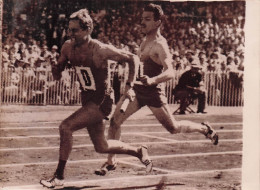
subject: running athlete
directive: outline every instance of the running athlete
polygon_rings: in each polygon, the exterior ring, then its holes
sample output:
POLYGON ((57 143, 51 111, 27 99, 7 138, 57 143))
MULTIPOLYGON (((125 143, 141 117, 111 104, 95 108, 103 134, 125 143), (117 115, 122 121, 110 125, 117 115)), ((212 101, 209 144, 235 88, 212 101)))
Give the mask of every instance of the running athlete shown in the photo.
MULTIPOLYGON (((128 62, 130 70, 129 73, 128 82, 132 82, 135 80, 136 66, 140 62, 139 57, 127 52, 117 49, 113 46, 104 44, 91 38, 90 35, 93 29, 93 22, 86 9, 82 9, 70 15, 69 30, 72 39, 65 42, 61 50, 61 55, 58 61, 58 64, 52 67, 53 78, 58 81, 61 77, 61 73, 64 69, 68 61, 76 70, 81 87, 82 107, 63 121, 59 126, 60 138, 59 160, 58 165, 53 177, 49 180, 41 180, 40 183, 46 187, 51 187, 62 186, 64 183, 64 172, 65 166, 72 149, 72 135, 75 131, 83 128, 87 128, 95 149, 99 153, 128 154, 137 157, 146 166, 146 171, 149 172, 152 167, 152 163, 148 156, 147 147, 143 146, 136 148, 117 140, 106 140, 104 133, 105 127, 103 120, 110 112, 112 108, 112 101, 109 95, 108 88, 108 67, 107 60, 110 59, 119 62, 128 62)), ((130 87, 126 89, 125 96, 132 98, 134 92, 130 87)))
MULTIPOLYGON (((158 120, 171 134, 182 133, 200 132, 212 141, 214 145, 218 145, 218 136, 209 124, 205 123, 196 123, 189 121, 176 121, 172 115, 166 100, 164 82, 172 79, 174 73, 172 63, 173 62, 166 39, 160 34, 160 27, 162 23, 163 11, 160 6, 151 3, 145 7, 142 14, 141 27, 142 32, 146 35, 145 39, 141 44, 138 54, 143 66, 143 74, 140 78, 141 84, 136 83, 133 87, 136 95, 135 100, 130 101, 124 113, 120 111, 122 105, 127 97, 123 95, 119 101, 111 120, 108 135, 108 139, 120 139, 121 133, 121 124, 131 115, 140 109, 144 106, 148 106, 158 120)), ((117 163, 114 154, 109 154, 106 162, 94 172, 98 175, 105 175, 108 171, 116 169, 117 163)), ((132 86, 132 83, 125 83, 129 86, 132 86)))

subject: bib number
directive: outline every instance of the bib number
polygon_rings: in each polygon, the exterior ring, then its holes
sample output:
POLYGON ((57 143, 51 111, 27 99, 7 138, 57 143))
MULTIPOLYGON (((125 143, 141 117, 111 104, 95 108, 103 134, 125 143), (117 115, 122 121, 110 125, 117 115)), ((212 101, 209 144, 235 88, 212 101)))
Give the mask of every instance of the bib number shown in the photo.
POLYGON ((138 71, 138 75, 137 73, 135 84, 143 84, 140 80, 140 76, 141 78, 144 74, 143 68, 144 66, 142 62, 139 64, 138 71))
POLYGON ((96 88, 95 81, 92 73, 90 68, 88 67, 74 67, 76 68, 76 72, 79 78, 79 80, 83 89, 86 90, 94 90, 95 92, 96 88))

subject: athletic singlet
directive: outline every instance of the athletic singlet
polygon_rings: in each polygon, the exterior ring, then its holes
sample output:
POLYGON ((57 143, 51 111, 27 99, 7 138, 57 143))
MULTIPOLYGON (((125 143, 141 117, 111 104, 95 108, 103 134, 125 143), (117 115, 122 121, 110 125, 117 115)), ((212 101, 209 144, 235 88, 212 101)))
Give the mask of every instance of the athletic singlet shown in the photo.
MULTIPOLYGON (((160 38, 148 46, 143 49, 142 51, 140 48, 138 53, 140 58, 140 59, 142 62, 142 67, 138 68, 144 71, 142 72, 142 71, 138 73, 142 73, 144 74, 142 75, 146 75, 151 78, 160 74, 163 72, 163 66, 157 63, 150 58, 150 54, 151 50, 155 45, 155 43, 160 43, 160 38)), ((159 94, 164 93, 165 89, 164 83, 156 84, 158 85, 147 86, 137 83, 136 85, 135 83, 134 89, 139 93, 145 95, 159 94)))
MULTIPOLYGON (((162 73, 163 69, 163 66, 156 63, 151 59, 150 58, 148 59, 143 61, 143 74, 149 76, 149 77, 153 77, 158 75, 162 73)), ((146 86, 141 84, 136 84, 134 85, 134 89, 138 92, 142 94, 159 94, 163 92, 164 87, 164 83, 160 83, 160 84, 150 86, 146 86)))
MULTIPOLYGON (((107 91, 108 83, 107 84, 108 78, 108 70, 107 66, 102 66, 98 61, 105 60, 99 57, 99 49, 101 48, 102 44, 96 40, 91 39, 88 44, 84 47, 84 51, 79 51, 71 46, 70 52, 68 56, 72 66, 75 68, 78 79, 80 85, 82 97, 82 103, 84 106, 86 102, 91 101, 99 105, 101 104, 104 98, 107 91)), ((106 55, 102 55, 102 57, 106 57, 106 55)))

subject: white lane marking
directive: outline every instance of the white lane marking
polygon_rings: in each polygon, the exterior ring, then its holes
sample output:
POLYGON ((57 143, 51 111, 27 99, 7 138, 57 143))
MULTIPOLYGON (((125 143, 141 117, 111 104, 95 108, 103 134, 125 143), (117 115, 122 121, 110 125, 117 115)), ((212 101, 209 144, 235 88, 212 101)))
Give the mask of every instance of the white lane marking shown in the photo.
MULTIPOLYGON (((22 136, 16 136, 0 137, 0 141, 2 138, 2 140, 6 139, 7 140, 19 139, 34 138, 59 138, 59 135, 27 135, 29 136, 26 135, 22 136)), ((121 134, 124 135, 144 135, 142 136, 147 135, 148 138, 149 134, 170 134, 170 133, 166 131, 162 132, 158 131, 159 132, 152 132, 146 131, 148 132, 126 132, 121 134)), ((243 130, 238 129, 233 129, 231 130, 216 130, 216 132, 220 133, 243 132, 243 130)), ((77 132, 72 136, 74 137, 89 137, 89 135, 87 134, 77 134, 77 132)))
MULTIPOLYGON (((38 127, 0 127, 0 130, 16 130, 33 129, 57 129, 58 127, 59 126, 48 127, 50 126, 43 127, 45 126, 42 126, 38 127)), ((122 127, 133 127, 137 126, 146 127, 159 126, 163 126, 159 123, 152 123, 150 124, 123 124, 122 127)), ((243 123, 241 122, 232 122, 230 123, 209 123, 212 125, 218 125, 216 126, 221 125, 243 125, 243 123)), ((106 125, 107 128, 110 125, 106 125)))
MULTIPOLYGON (((159 142, 161 141, 151 142, 141 142, 129 143, 127 144, 134 145, 141 145, 143 144, 150 145, 157 144, 155 145, 162 144, 174 144, 191 143, 212 143, 208 140, 173 140, 169 140, 171 141, 159 142)), ((16 151, 39 150, 46 150, 59 149, 59 146, 50 146, 46 147, 34 147, 16 148, 2 148, 1 147, 0 152, 7 151, 16 151)), ((221 143, 226 142, 241 142, 244 140, 240 139, 223 139, 222 138, 221 143)), ((93 144, 83 144, 79 145, 74 145, 73 148, 80 148, 93 147, 93 144)))
MULTIPOLYGON (((242 151, 227 151, 225 152, 216 152, 198 153, 194 153, 176 154, 166 155, 150 156, 151 159, 157 159, 170 158, 189 157, 205 156, 224 155, 234 154, 238 155, 242 155, 242 151)), ((38 162, 24 163, 0 164, 0 168, 7 167, 27 166, 36 165, 44 165, 57 164, 57 161, 53 162, 38 162)), ((83 163, 96 162, 106 161, 106 159, 91 159, 87 160, 69 160, 68 163, 73 164, 83 163)), ((139 160, 135 157, 122 157, 118 158, 118 161, 123 160, 139 160)))
MULTIPOLYGON (((167 138, 161 137, 150 135, 149 135, 146 133, 141 133, 143 134, 139 133, 134 134, 140 136, 144 137, 153 138, 162 140, 167 141, 174 142, 178 142, 178 140, 171 139, 167 138)), ((159 133, 154 133, 157 134, 159 133)))
MULTIPOLYGON (((145 166, 143 165, 130 162, 120 160, 119 162, 124 164, 140 168, 145 168, 145 166)), ((163 169, 155 167, 153 167, 153 171, 159 171, 167 173, 172 173, 175 171, 163 169)))
MULTIPOLYGON (((80 187, 86 185, 91 186, 98 185, 97 189, 98 188, 102 188, 102 182, 111 182, 111 184, 117 183, 121 181, 127 181, 132 184, 134 180, 135 181, 138 180, 151 179, 148 181, 153 181, 157 183, 162 177, 172 177, 176 176, 179 177, 183 177, 192 175, 211 174, 223 172, 242 172, 242 168, 230 168, 226 169, 218 169, 212 170, 194 171, 190 171, 184 172, 174 171, 173 173, 163 174, 149 175, 131 176, 123 177, 107 178, 103 178, 87 180, 80 180, 66 181, 64 185, 65 187, 67 186, 71 186, 80 187)), ((38 184, 34 184, 30 185, 12 186, 3 187, 3 190, 25 190, 46 189, 42 185, 38 184)), ((151 184, 146 184, 149 185, 151 184)))

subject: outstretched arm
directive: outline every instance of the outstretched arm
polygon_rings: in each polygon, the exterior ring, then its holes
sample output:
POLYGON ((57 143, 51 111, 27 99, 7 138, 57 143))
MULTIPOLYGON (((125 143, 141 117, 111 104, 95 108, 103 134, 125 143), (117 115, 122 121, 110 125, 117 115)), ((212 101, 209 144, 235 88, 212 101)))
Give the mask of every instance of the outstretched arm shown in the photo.
POLYGON ((126 62, 129 66, 129 74, 127 82, 129 83, 133 83, 135 81, 138 70, 138 67, 140 63, 140 61, 139 57, 129 52, 124 50, 118 49, 111 45, 104 45, 101 49, 101 56, 103 56, 103 58, 116 61, 118 63, 126 62))

